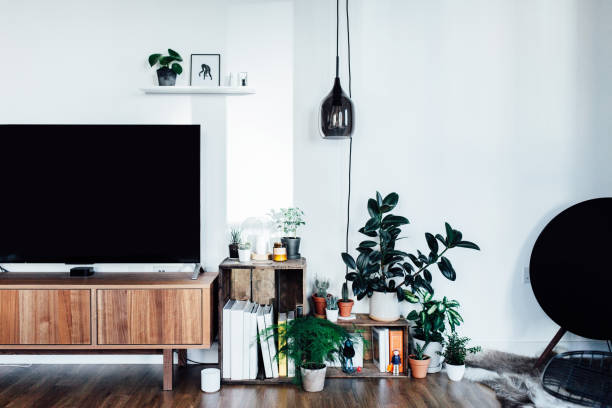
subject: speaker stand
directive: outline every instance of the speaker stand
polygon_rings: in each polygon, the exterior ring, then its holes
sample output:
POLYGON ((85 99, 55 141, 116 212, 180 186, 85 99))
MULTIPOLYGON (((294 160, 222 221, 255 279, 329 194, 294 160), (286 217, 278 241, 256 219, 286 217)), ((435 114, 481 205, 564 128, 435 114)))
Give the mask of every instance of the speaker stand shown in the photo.
POLYGON ((534 366, 535 369, 537 369, 548 360, 549 355, 560 340, 567 331, 566 329, 561 327, 557 332, 537 361, 534 366))

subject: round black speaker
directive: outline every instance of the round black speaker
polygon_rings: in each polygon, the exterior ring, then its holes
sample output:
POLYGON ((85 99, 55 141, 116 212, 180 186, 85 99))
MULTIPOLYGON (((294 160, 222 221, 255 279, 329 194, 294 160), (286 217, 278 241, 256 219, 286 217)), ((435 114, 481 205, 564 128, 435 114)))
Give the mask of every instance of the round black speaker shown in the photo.
POLYGON ((612 339, 612 198, 599 198, 582 202, 565 210, 555 217, 543 230, 536 241, 530 258, 530 278, 533 291, 538 302, 547 315, 562 328, 581 336, 593 339, 612 339))

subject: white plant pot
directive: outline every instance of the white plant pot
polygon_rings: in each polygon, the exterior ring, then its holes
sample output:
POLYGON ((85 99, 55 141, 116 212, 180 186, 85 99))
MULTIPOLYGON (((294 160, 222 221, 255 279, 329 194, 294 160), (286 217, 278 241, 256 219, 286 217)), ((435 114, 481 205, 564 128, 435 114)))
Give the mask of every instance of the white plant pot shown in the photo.
POLYGON ((323 390, 325 381, 326 371, 327 366, 320 369, 306 369, 301 367, 302 383, 304 390, 308 392, 319 392, 323 390))
POLYGON ((239 261, 242 263, 246 263, 250 261, 251 257, 251 250, 249 249, 245 249, 243 250, 239 249, 238 251, 239 257, 239 261))
MULTIPOLYGON (((431 361, 428 369, 428 373, 436 373, 441 371, 442 365, 442 360, 441 356, 437 354, 438 351, 442 351, 443 348, 441 343, 437 342, 431 342, 425 349, 425 354, 430 356, 431 361)), ((425 341, 421 340, 411 337, 413 341, 413 347, 417 344, 422 347, 425 343, 425 341)))
POLYGON ((386 292, 388 293, 374 291, 372 297, 370 297, 370 310, 369 317, 374 320, 385 322, 392 322, 398 320, 400 316, 400 310, 396 292, 386 292))
POLYGON ((449 379, 453 381, 461 381, 464 375, 465 371, 465 365, 453 365, 446 363, 445 365, 447 374, 449 379))
POLYGON ((336 323, 338 319, 338 315, 339 311, 338 309, 334 310, 332 310, 326 309, 326 314, 327 320, 329 320, 331 322, 336 323))

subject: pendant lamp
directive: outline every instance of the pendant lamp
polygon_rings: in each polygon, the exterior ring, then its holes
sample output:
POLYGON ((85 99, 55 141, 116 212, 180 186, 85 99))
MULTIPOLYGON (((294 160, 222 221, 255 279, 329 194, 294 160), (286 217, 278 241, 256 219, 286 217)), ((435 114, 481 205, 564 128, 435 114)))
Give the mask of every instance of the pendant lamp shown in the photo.
POLYGON ((344 139, 351 138, 354 131, 354 106, 351 100, 343 90, 340 83, 339 72, 339 0, 337 0, 336 39, 336 74, 333 86, 331 91, 323 100, 320 107, 319 118, 319 129, 322 137, 326 139, 344 139))

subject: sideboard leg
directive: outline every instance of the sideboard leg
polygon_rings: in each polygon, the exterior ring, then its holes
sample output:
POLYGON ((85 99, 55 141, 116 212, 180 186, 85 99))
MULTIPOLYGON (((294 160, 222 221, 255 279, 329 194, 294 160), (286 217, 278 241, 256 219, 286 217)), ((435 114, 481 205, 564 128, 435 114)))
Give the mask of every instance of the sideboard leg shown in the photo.
POLYGON ((173 349, 163 349, 163 391, 171 391, 173 388, 173 349))
POLYGON ((186 367, 188 363, 187 360, 187 350, 185 349, 179 349, 178 352, 178 363, 179 367, 186 367))

